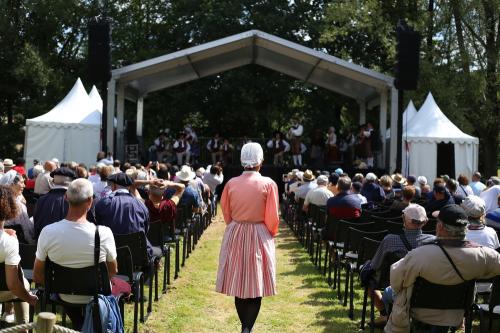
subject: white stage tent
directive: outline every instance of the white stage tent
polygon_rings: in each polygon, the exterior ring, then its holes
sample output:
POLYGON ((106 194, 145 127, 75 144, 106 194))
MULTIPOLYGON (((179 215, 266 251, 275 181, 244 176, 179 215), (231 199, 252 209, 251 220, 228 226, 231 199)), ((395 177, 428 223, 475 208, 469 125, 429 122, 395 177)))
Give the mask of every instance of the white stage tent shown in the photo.
POLYGON ((71 161, 82 162, 88 165, 95 163, 96 154, 100 149, 100 133, 102 110, 102 101, 94 86, 89 97, 79 77, 70 92, 54 108, 44 115, 31 119, 26 120, 25 145, 25 158, 28 166, 32 164, 33 159, 45 161, 56 157, 61 161, 71 161))
POLYGON ((478 138, 465 134, 445 116, 436 103, 431 93, 429 93, 423 105, 414 117, 409 121, 409 125, 403 132, 403 142, 407 142, 408 154, 405 150, 405 145, 403 144, 403 173, 427 177, 428 181, 432 182, 437 175, 438 165, 438 144, 443 143, 453 143, 454 153, 455 177, 462 173, 470 178, 473 172, 477 171, 478 163, 478 148, 479 142, 478 138))
MULTIPOLYGON (((407 107, 403 113, 403 131, 410 123, 410 122, 417 113, 417 111, 412 100, 411 99, 407 107)), ((390 128, 388 128, 386 132, 386 139, 390 139, 390 128)))

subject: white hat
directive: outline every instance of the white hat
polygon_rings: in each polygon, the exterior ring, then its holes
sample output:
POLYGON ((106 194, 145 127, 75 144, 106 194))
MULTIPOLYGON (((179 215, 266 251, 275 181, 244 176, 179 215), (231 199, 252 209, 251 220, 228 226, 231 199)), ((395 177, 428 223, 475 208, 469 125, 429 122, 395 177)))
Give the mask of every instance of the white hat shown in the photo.
POLYGON ((319 177, 318 175, 317 181, 316 181, 318 185, 327 185, 329 180, 328 181, 328 177, 324 175, 320 175, 319 177))
POLYGON ((183 165, 180 171, 176 172, 176 176, 182 181, 188 181, 195 178, 196 175, 195 174, 189 166, 185 165, 183 165))
POLYGON ((427 178, 424 176, 419 176, 417 179, 418 183, 422 185, 426 185, 427 183, 427 178))
POLYGON ((422 223, 426 221, 427 221, 427 217, 425 209, 421 206, 417 204, 409 204, 402 212, 404 215, 411 219, 413 223, 422 223))
POLYGON ((484 200, 480 197, 473 195, 469 195, 462 200, 461 206, 465 211, 469 218, 469 220, 473 219, 474 220, 479 218, 486 213, 486 205, 484 200))
POLYGON ((262 163, 263 159, 263 150, 260 144, 255 142, 251 142, 244 145, 241 150, 241 156, 240 158, 242 166, 246 168, 248 167, 252 168, 262 163))
POLYGON ((368 173, 367 175, 366 173, 365 179, 368 181, 375 181, 377 180, 377 176, 373 173, 368 173))

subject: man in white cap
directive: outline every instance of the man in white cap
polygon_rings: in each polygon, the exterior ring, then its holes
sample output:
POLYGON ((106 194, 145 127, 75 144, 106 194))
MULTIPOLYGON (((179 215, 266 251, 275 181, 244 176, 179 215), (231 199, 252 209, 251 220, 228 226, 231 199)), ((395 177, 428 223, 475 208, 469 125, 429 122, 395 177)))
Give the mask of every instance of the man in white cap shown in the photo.
POLYGON ((484 200, 477 196, 473 195, 469 195, 463 199, 461 206, 465 211, 468 217, 469 222, 466 237, 467 240, 495 249, 500 248, 500 243, 496 231, 492 228, 485 225, 485 204, 484 200))
MULTIPOLYGON (((374 256, 370 262, 370 266, 374 273, 381 269, 384 258, 390 253, 394 254, 400 258, 404 257, 409 251, 420 246, 424 243, 435 240, 435 236, 423 233, 422 230, 428 220, 425 209, 421 206, 417 204, 411 204, 403 210, 403 233, 399 235, 394 234, 390 234, 385 237, 380 244, 374 256)), ((380 317, 375 320, 375 324, 378 326, 384 325, 387 320, 387 310, 382 298, 382 294, 377 290, 368 290, 373 293, 375 305, 380 312, 380 317)), ((392 301, 392 290, 388 289, 385 293, 389 295, 383 300, 388 303, 392 301)))
POLYGON ((318 206, 325 206, 329 198, 333 197, 333 193, 327 189, 328 181, 328 177, 324 175, 319 175, 316 181, 317 187, 309 191, 306 196, 304 201, 303 210, 307 212, 310 204, 318 206))

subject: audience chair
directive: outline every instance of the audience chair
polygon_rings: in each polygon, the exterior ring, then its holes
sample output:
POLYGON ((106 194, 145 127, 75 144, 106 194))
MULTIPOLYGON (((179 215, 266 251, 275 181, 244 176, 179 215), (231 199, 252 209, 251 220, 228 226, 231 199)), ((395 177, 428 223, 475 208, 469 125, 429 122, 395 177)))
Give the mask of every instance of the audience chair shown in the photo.
POLYGON ((133 333, 138 333, 138 321, 139 303, 141 303, 141 321, 144 321, 143 316, 143 310, 144 278, 143 271, 134 271, 133 258, 129 246, 123 246, 121 247, 117 247, 117 256, 118 272, 116 277, 130 284, 134 303, 133 333))
MULTIPOLYGON (((161 221, 157 221, 149 223, 149 228, 147 237, 152 245, 161 249, 164 259, 164 265, 163 284, 162 293, 165 294, 167 289, 167 278, 170 282, 170 246, 165 242, 166 234, 165 236, 164 226, 161 221)), ((157 287, 158 283, 157 278, 157 274, 155 274, 155 282, 156 286, 155 291, 155 301, 158 301, 158 289, 157 287)))
POLYGON ((488 303, 483 304, 479 303, 474 305, 474 309, 479 313, 480 323, 480 332, 489 332, 493 333, 493 321, 497 320, 496 325, 498 328, 498 319, 500 319, 500 276, 496 276, 493 280, 491 291, 489 298, 488 303))

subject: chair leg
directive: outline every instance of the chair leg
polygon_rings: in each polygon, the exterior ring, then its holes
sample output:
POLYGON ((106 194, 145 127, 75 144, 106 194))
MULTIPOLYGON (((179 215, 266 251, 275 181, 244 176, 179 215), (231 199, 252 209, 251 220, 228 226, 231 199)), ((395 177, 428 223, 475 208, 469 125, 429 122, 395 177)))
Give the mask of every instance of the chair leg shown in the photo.
POLYGON ((169 245, 167 248, 167 252, 165 256, 164 274, 163 281, 163 288, 162 293, 165 294, 167 290, 167 285, 171 284, 170 283, 170 275, 171 255, 171 248, 169 245))
POLYGON ((361 330, 364 330, 365 328, 365 324, 366 312, 367 302, 368 290, 365 286, 364 290, 363 301, 363 303, 361 317, 361 322, 360 326, 361 330))
POLYGON ((349 296, 349 317, 352 321, 354 318, 354 303, 353 305, 354 299, 354 289, 353 287, 354 275, 352 270, 351 273, 349 288, 350 289, 349 296))
POLYGON ((188 237, 187 235, 187 231, 185 231, 183 236, 182 243, 182 262, 181 266, 184 267, 186 258, 187 256, 187 241, 188 237))
POLYGON ((370 333, 374 333, 374 324, 375 320, 374 307, 374 298, 373 293, 371 293, 370 298, 370 333))
POLYGON ((340 286, 341 279, 340 268, 341 264, 338 258, 338 254, 337 253, 336 260, 336 264, 334 274, 334 279, 336 279, 337 287, 337 296, 340 301, 341 299, 341 284, 340 286))
MULTIPOLYGON (((150 273, 149 280, 149 296, 147 309, 146 316, 150 316, 149 315, 152 311, 152 302, 153 294, 154 272, 151 271, 150 273)), ((151 269, 154 269, 152 266, 151 269)))
POLYGON ((134 304, 134 315, 133 322, 134 320, 133 327, 133 332, 136 333, 138 332, 138 318, 139 306, 140 298, 142 297, 140 294, 140 288, 138 284, 136 283, 134 287, 134 295, 135 299, 134 304))
POLYGON ((154 300, 156 302, 159 300, 158 283, 159 278, 158 277, 159 262, 153 264, 152 267, 154 270, 154 287, 155 291, 154 300))
POLYGON ((143 275, 140 280, 140 316, 140 320, 143 324, 145 322, 144 309, 144 285, 145 283, 143 275))
POLYGON ((351 267, 349 263, 346 264, 345 277, 345 285, 344 294, 343 305, 344 307, 347 306, 348 300, 349 284, 349 280, 353 278, 352 275, 353 272, 351 267))
MULTIPOLYGON (((327 271, 329 264, 328 265, 329 261, 330 253, 329 255, 330 249, 329 243, 325 243, 325 255, 323 269, 323 275, 327 276, 327 271)), ((329 277, 329 281, 328 284, 331 285, 331 281, 329 277)))
POLYGON ((178 277, 179 272, 180 268, 180 242, 177 238, 175 245, 175 268, 174 279, 177 279, 178 277))

